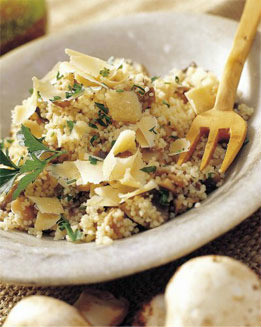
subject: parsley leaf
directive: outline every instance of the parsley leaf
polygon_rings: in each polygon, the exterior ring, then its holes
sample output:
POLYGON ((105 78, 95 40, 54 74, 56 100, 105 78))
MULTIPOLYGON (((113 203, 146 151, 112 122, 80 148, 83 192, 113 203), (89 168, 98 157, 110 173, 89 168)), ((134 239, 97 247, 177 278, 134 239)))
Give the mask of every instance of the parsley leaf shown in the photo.
POLYGON ((148 167, 144 167, 140 169, 142 171, 147 173, 151 173, 156 171, 156 166, 146 166, 148 167))
POLYGON ((55 102, 60 100, 63 99, 59 96, 54 96, 53 99, 48 99, 52 102, 55 102))
POLYGON ((57 224, 59 228, 61 231, 66 230, 67 234, 71 240, 73 242, 81 239, 82 234, 77 228, 74 233, 69 222, 62 214, 61 217, 57 222, 57 224))
POLYGON ((34 88, 31 88, 27 91, 32 95, 34 90, 32 89, 34 88))
POLYGON ((98 161, 103 161, 99 159, 92 156, 89 156, 88 160, 89 160, 92 165, 96 165, 98 161))
POLYGON ((138 85, 134 84, 132 87, 132 90, 136 90, 139 89, 138 92, 139 94, 144 95, 146 93, 144 88, 138 85))
POLYGON ((73 86, 72 88, 69 84, 69 91, 71 92, 66 92, 66 99, 67 99, 73 96, 77 96, 82 95, 80 94, 84 92, 83 84, 80 84, 76 82, 75 81, 73 86))
POLYGON ((162 103, 163 104, 165 104, 169 109, 170 105, 167 101, 163 100, 162 103))
POLYGON ((89 127, 96 129, 98 129, 98 127, 93 123, 90 122, 88 123, 89 127))
POLYGON ((158 76, 154 76, 151 78, 151 82, 153 82, 159 78, 158 76))
POLYGON ((78 180, 76 179, 70 179, 72 180, 67 180, 66 183, 67 184, 69 185, 74 183, 78 180))
POLYGON ((58 70, 56 77, 57 80, 59 80, 63 77, 65 76, 61 74, 60 73, 58 70))
POLYGON ((70 132, 71 133, 74 127, 75 123, 74 121, 68 120, 66 122, 70 132))
POLYGON ((125 91, 122 89, 117 89, 116 92, 121 93, 125 91))
POLYGON ((94 141, 98 139, 99 139, 99 135, 93 135, 91 139, 90 140, 91 145, 93 146, 94 141))
POLYGON ((109 109, 106 107, 101 103, 99 103, 95 102, 95 105, 102 111, 106 114, 110 113, 109 112, 109 109))
POLYGON ((109 111, 109 109, 102 104, 100 103, 95 102, 95 104, 99 109, 98 116, 100 117, 95 121, 101 125, 101 126, 106 127, 110 124, 112 123, 111 119, 108 115, 109 111))
POLYGON ((6 151, 6 155, 1 149, 0 152, 0 164, 11 168, 0 168, 0 194, 9 192, 17 178, 21 176, 23 177, 18 181, 17 187, 12 196, 12 199, 15 200, 19 196, 21 192, 25 190, 28 185, 33 182, 44 169, 49 162, 63 153, 63 151, 54 151, 42 144, 41 139, 38 139, 32 135, 30 129, 22 125, 20 130, 17 135, 22 145, 26 146, 30 156, 25 162, 24 164, 20 166, 13 163, 6 151), (47 152, 54 153, 50 157, 44 160, 40 160, 39 158, 41 154, 47 152))
POLYGON ((175 76, 175 82, 177 83, 181 82, 180 81, 178 76, 175 76))
POLYGON ((109 76, 110 72, 110 69, 109 69, 105 67, 104 68, 103 70, 100 70, 99 74, 100 72, 100 76, 101 74, 104 78, 105 77, 109 76))
POLYGON ((165 189, 161 188, 160 189, 158 192, 160 196, 159 201, 160 204, 164 206, 168 206, 169 204, 169 191, 165 189))
POLYGON ((151 132, 155 134, 157 134, 157 132, 155 130, 156 126, 155 126, 150 129, 148 130, 151 132))

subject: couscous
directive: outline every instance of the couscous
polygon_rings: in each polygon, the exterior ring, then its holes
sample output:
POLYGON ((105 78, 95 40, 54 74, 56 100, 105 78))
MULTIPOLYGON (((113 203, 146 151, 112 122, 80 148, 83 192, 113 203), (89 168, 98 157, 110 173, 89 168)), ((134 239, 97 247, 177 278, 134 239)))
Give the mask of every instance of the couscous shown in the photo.
MULTIPOLYGON (((188 150, 190 145, 185 137, 194 118, 198 113, 213 108, 219 80, 211 72, 205 71, 193 64, 183 70, 174 69, 165 77, 150 77, 143 66, 129 60, 110 58, 107 62, 72 50, 66 49, 70 62, 60 62, 41 80, 34 77, 30 97, 14 108, 12 115, 11 135, 2 140, 1 158, 0 199, 0 228, 6 230, 21 230, 40 238, 46 234, 56 240, 65 239, 69 241, 96 242, 100 244, 110 244, 113 240, 128 237, 145 229, 154 228, 181 213, 199 204, 213 189, 223 184, 224 176, 219 171, 226 149, 226 144, 219 143, 209 164, 202 172, 199 168, 206 141, 203 137, 189 161, 179 166, 177 160, 180 153, 188 150)), ((253 109, 241 104, 234 109, 246 120, 252 115, 253 109)))

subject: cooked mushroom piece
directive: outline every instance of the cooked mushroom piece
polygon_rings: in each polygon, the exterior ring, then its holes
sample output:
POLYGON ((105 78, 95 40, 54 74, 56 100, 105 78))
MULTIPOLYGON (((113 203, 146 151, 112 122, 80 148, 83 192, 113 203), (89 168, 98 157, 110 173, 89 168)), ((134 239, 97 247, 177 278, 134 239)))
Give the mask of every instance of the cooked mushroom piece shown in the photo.
POLYGON ((165 303, 164 296, 163 294, 159 294, 151 299, 151 300, 143 305, 141 309, 135 316, 134 320, 132 324, 134 326, 138 326, 157 327, 164 326, 165 322, 165 303))
POLYGON ((27 297, 18 302, 10 312, 3 326, 4 327, 62 327, 85 326, 91 326, 91 324, 79 313, 77 309, 70 305, 64 302, 54 298, 45 296, 38 296, 36 295, 27 297))
POLYGON ((261 284, 256 274, 245 265, 240 262, 225 256, 218 256, 210 255, 193 259, 185 263, 175 274, 168 284, 166 290, 165 296, 167 308, 166 327, 209 326, 260 326, 261 298, 261 284))
POLYGON ((118 299, 114 297, 111 293, 103 291, 91 289, 86 289, 81 295, 74 305, 85 318, 90 322, 92 326, 115 326, 120 324, 124 319, 128 311, 128 302, 122 298, 118 299))

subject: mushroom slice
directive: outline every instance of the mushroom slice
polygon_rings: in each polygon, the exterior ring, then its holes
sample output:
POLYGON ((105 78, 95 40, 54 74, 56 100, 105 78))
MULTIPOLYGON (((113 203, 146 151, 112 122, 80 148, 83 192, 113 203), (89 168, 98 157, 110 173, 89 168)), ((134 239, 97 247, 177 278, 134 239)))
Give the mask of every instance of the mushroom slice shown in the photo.
POLYGON ((151 299, 150 301, 144 304, 139 312, 135 315, 134 320, 132 324, 132 326, 140 326, 157 327, 161 327, 165 325, 166 308, 165 307, 164 295, 163 294, 159 294, 151 299))
POLYGON ((167 285, 165 296, 167 309, 166 327, 205 326, 260 326, 261 296, 261 283, 256 274, 245 265, 240 262, 225 256, 219 256, 209 255, 190 260, 181 266, 167 285))
POLYGON ((85 289, 82 293, 79 298, 74 305, 78 309, 85 319, 89 321, 92 326, 115 326, 120 324, 124 319, 128 311, 128 302, 122 298, 118 299, 114 297, 111 293, 98 290, 89 289, 85 289))
POLYGON ((91 324, 83 318, 76 308, 60 300, 51 297, 43 296, 35 296, 37 295, 27 297, 18 302, 10 312, 3 326, 4 327, 54 327, 62 327, 85 326, 91 326, 91 324))

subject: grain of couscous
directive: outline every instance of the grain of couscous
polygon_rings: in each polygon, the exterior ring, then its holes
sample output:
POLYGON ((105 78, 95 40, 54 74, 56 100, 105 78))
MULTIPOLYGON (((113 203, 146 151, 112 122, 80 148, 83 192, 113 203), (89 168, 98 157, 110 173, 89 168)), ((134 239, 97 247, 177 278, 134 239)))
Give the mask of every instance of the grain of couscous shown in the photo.
MULTIPOLYGON (((128 237, 145 229, 155 228, 170 219, 194 206, 198 207, 211 191, 223 184, 224 176, 219 171, 226 149, 226 144, 219 143, 209 164, 202 172, 199 168, 206 141, 206 137, 200 141, 190 160, 180 166, 176 164, 179 153, 187 151, 190 145, 185 136, 195 116, 199 113, 213 107, 219 80, 210 72, 207 72, 193 64, 183 70, 174 69, 165 77, 150 77, 143 66, 129 60, 110 58, 107 62, 70 50, 65 50, 70 58, 69 62, 60 62, 42 79, 33 78, 33 86, 30 97, 14 108, 12 115, 11 135, 2 140, 1 167, 0 228, 6 230, 15 230, 25 231, 39 238, 47 234, 56 240, 63 239, 87 242, 95 241, 99 244, 110 244, 113 240, 128 237)), ((241 104, 234 109, 246 120, 252 115, 253 109, 241 104)))

